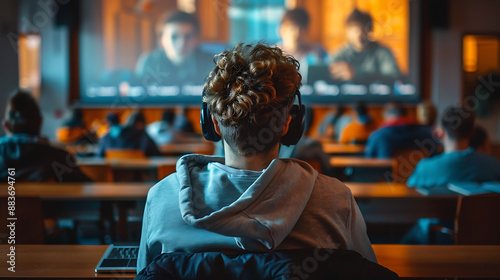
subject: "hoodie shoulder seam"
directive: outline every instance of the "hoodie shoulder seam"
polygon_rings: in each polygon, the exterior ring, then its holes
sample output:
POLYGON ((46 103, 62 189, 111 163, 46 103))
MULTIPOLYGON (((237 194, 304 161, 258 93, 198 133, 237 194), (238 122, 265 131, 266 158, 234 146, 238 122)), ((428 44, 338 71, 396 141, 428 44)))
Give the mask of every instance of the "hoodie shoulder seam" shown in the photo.
POLYGON ((250 219, 251 219, 258 222, 261 225, 267 230, 268 234, 271 238, 271 243, 272 241, 271 248, 271 249, 275 249, 276 243, 276 241, 274 237, 270 228, 261 221, 258 219, 251 216, 244 210, 243 211, 242 209, 241 214, 244 215, 250 219))

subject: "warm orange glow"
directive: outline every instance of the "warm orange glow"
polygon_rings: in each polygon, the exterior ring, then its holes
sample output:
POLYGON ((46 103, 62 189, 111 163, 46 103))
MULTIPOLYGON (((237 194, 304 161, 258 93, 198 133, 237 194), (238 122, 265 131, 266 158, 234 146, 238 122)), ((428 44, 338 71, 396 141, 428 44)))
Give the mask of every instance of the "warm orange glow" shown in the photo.
POLYGON ((408 73, 409 67, 409 1, 380 0, 376 1, 368 0, 322 0, 322 25, 323 31, 321 40, 325 47, 329 52, 333 52, 338 49, 346 43, 345 26, 345 21, 348 15, 356 8, 371 14, 374 22, 374 28, 371 37, 372 39, 389 48, 393 53, 400 69, 403 74, 408 73))
POLYGON ((195 13, 196 11, 196 1, 194 0, 177 0, 177 6, 179 10, 184 11, 188 13, 195 13))
POLYGON ((41 84, 40 61, 40 55, 41 39, 40 35, 36 34, 30 34, 26 35, 21 35, 18 42, 19 48, 19 87, 31 91, 36 98, 40 98, 41 84))
POLYGON ((477 41, 475 36, 471 35, 468 35, 463 37, 463 67, 464 71, 469 72, 476 72, 478 67, 478 58, 477 41))
POLYGON ((500 42, 497 36, 481 35, 466 35, 463 39, 463 69, 467 72, 475 72, 479 74, 490 73, 488 72, 496 71, 500 68, 499 62, 500 42))

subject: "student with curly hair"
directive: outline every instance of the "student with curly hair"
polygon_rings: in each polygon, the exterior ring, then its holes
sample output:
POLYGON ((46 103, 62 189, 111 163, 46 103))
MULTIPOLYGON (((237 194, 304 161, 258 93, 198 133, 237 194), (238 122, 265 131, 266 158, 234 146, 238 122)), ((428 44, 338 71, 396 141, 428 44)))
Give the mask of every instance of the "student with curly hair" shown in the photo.
POLYGON ((278 48, 261 44, 253 45, 238 44, 234 49, 224 51, 215 58, 215 65, 205 84, 203 104, 210 113, 214 131, 213 137, 222 139, 225 152, 224 158, 200 155, 186 155, 177 162, 177 172, 168 176, 155 185, 149 192, 145 208, 137 270, 141 271, 159 254, 167 252, 202 252, 213 251, 230 253, 253 252, 267 252, 275 250, 319 247, 349 249, 357 251, 368 260, 377 261, 366 233, 366 225, 349 188, 336 179, 320 174, 305 162, 294 159, 278 159, 280 143, 291 144, 289 132, 296 129, 289 124, 297 117, 294 102, 301 84, 298 61, 278 48))

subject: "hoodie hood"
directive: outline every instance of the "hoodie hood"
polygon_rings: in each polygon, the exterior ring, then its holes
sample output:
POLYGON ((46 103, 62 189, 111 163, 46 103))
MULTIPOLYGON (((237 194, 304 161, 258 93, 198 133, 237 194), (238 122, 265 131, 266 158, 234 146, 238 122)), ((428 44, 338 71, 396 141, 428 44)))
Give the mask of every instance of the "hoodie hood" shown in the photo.
POLYGON ((311 166, 304 162, 292 159, 275 159, 261 174, 242 171, 238 174, 225 171, 216 165, 225 163, 223 158, 199 155, 186 155, 177 162, 177 178, 180 184, 179 197, 180 212, 184 221, 189 225, 227 236, 234 237, 237 246, 243 249, 253 251, 272 250, 276 249, 294 227, 307 204, 318 176, 317 172, 311 166), (218 203, 226 201, 217 207, 213 207, 218 203))

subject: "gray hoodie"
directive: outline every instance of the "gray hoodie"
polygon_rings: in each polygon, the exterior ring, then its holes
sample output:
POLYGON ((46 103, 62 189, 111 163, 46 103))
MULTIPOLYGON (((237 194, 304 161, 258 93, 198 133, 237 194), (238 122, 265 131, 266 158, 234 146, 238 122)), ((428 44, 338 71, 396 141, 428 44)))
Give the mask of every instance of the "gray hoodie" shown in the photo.
POLYGON ((366 258, 377 262, 366 232, 366 227, 362 216, 349 188, 336 179, 319 174, 307 163, 292 159, 276 159, 262 172, 235 169, 224 165, 224 158, 199 155, 186 155, 177 162, 177 172, 168 176, 150 189, 145 207, 137 271, 148 265, 156 255, 167 252, 188 252, 217 251, 231 253, 247 251, 264 252, 273 250, 318 247, 350 249, 357 251, 366 258))

